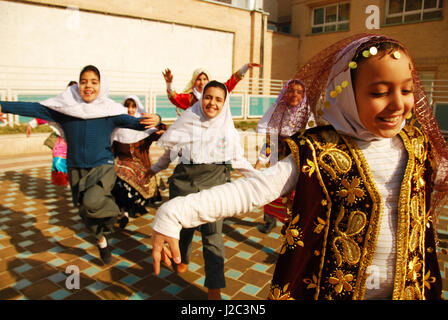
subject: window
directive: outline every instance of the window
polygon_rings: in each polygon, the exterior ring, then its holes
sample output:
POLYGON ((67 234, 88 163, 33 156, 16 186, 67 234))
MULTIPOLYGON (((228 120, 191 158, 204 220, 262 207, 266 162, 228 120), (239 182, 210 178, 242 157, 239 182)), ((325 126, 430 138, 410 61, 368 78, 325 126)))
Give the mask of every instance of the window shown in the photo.
POLYGON ((386 24, 391 24, 420 21, 429 20, 442 17, 443 0, 388 0, 386 8, 386 24))
POLYGON ((350 3, 339 3, 341 4, 332 5, 313 9, 312 24, 312 33, 320 33, 327 32, 349 30, 349 23, 350 3))

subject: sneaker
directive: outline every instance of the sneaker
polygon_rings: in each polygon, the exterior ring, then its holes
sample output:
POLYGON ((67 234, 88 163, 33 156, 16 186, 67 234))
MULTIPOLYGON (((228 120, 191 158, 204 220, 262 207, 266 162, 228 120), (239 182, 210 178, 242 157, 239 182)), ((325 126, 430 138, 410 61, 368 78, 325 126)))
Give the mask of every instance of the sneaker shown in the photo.
POLYGON ((100 252, 100 256, 103 262, 103 263, 108 264, 111 262, 111 250, 109 246, 104 247, 106 248, 102 248, 98 247, 100 252))
POLYGON ((265 223, 265 224, 257 226, 257 229, 261 232, 265 234, 271 233, 272 229, 277 225, 269 223, 265 223))

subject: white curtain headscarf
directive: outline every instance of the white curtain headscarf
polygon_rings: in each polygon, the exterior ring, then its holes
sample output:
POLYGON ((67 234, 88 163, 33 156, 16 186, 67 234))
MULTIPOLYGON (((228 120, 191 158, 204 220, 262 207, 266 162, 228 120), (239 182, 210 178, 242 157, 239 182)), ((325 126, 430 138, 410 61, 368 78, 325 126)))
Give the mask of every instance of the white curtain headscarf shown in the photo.
MULTIPOLYGON (((140 131, 126 128, 118 128, 113 131, 111 138, 111 144, 113 141, 117 141, 121 143, 129 144, 137 142, 147 138, 151 134, 157 130, 157 128, 151 128, 144 131, 140 131)), ((142 116, 145 111, 144 107, 137 95, 129 95, 124 98, 123 105, 124 105, 126 101, 130 99, 134 101, 137 107, 134 117, 138 118, 142 116)))
MULTIPOLYGON (((60 94, 55 97, 45 100, 39 103, 50 109, 69 116, 84 119, 93 119, 120 115, 121 114, 127 114, 128 109, 121 104, 114 101, 108 97, 109 93, 109 83, 106 77, 100 72, 100 92, 94 101, 88 103, 83 100, 79 92, 79 84, 73 85, 67 88, 60 94)), ((147 132, 153 129, 152 128, 142 132, 130 129, 124 129, 118 128, 113 131, 112 136, 117 136, 116 140, 125 143, 134 143, 141 140, 143 136, 147 137, 150 133, 147 132), (121 130, 125 130, 134 131, 135 133, 128 135, 129 134, 120 135, 121 130)), ((59 132, 60 136, 65 139, 64 133, 62 127, 57 123, 53 122, 49 122, 50 126, 59 132)), ((137 96, 137 102, 141 104, 137 96)))
MULTIPOLYGON (((360 120, 355 97, 349 64, 352 60, 359 46, 375 37, 376 36, 366 36, 351 43, 341 51, 339 55, 335 57, 335 62, 329 75, 326 89, 325 100, 331 104, 327 107, 323 108, 323 113, 322 117, 327 121, 339 132, 361 140, 368 141, 386 139, 373 134, 367 130, 360 120), (339 86, 337 96, 333 98, 330 93, 336 91, 339 86)), ((404 120, 403 126, 406 124, 404 120)))
POLYGON ((223 107, 218 115, 211 119, 206 116, 202 109, 202 98, 191 107, 186 110, 168 129, 157 142, 158 146, 166 150, 171 150, 171 159, 174 160, 179 154, 184 159, 192 162, 196 164, 205 164, 230 162, 235 169, 241 167, 240 161, 248 163, 244 156, 244 150, 240 143, 239 134, 234 125, 229 104, 229 93, 226 91, 226 99, 223 107))
POLYGON ((48 108, 63 114, 74 117, 84 119, 91 119, 117 115, 127 113, 127 109, 122 105, 114 101, 108 97, 109 91, 109 84, 107 79, 100 71, 100 92, 95 100, 89 103, 85 102, 82 98, 79 92, 79 84, 73 85, 69 87, 63 92, 55 97, 39 102, 48 108))
POLYGON ((204 74, 208 77, 209 81, 211 79, 210 74, 206 69, 202 68, 197 68, 199 69, 194 70, 193 74, 189 82, 185 88, 184 91, 184 93, 188 93, 192 92, 198 100, 201 98, 202 94, 203 93, 199 92, 195 86, 195 82, 199 76, 200 74, 204 74))

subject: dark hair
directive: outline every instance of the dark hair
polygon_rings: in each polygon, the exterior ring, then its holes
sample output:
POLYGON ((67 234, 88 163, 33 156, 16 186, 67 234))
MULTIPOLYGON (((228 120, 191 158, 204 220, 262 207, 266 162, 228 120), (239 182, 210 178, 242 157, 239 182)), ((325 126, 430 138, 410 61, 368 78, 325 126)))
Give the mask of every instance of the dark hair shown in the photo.
POLYGON ((81 70, 79 78, 79 81, 81 81, 81 78, 84 73, 88 71, 92 71, 93 72, 97 75, 99 80, 101 80, 100 77, 100 73, 97 67, 96 67, 92 65, 87 65, 89 66, 86 66, 81 70))
POLYGON ((220 88, 224 91, 225 95, 225 100, 227 96, 227 87, 222 83, 215 80, 211 80, 213 81, 209 81, 205 86, 203 90, 203 94, 205 94, 206 90, 210 87, 215 87, 220 88))
POLYGON ((67 86, 68 87, 72 86, 73 85, 77 84, 77 82, 75 81, 70 81, 67 86))
MULTIPOLYGON (((371 56, 367 53, 367 57, 363 55, 364 51, 369 51, 370 47, 375 47, 377 50, 377 57, 381 58, 387 55, 393 54, 395 51, 399 50, 403 52, 410 57, 409 53, 406 48, 405 48, 399 43, 393 40, 386 39, 382 40, 377 38, 373 38, 372 40, 366 42, 359 46, 352 60, 358 65, 371 56)), ((350 70, 352 81, 353 89, 354 87, 355 81, 357 73, 357 67, 350 70)))
POLYGON ((128 107, 128 105, 131 101, 134 102, 134 103, 137 107, 137 103, 136 102, 133 98, 129 98, 125 100, 124 103, 124 105, 127 109, 128 107))

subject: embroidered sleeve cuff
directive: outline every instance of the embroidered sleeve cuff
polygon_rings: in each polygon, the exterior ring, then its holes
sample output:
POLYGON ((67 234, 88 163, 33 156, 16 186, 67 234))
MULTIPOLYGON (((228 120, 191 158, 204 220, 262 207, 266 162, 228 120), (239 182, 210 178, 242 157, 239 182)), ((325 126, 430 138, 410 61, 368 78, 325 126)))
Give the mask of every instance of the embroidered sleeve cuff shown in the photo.
POLYGON ((239 76, 242 78, 243 78, 245 74, 249 69, 249 64, 247 63, 245 64, 240 68, 239 72, 239 76))

